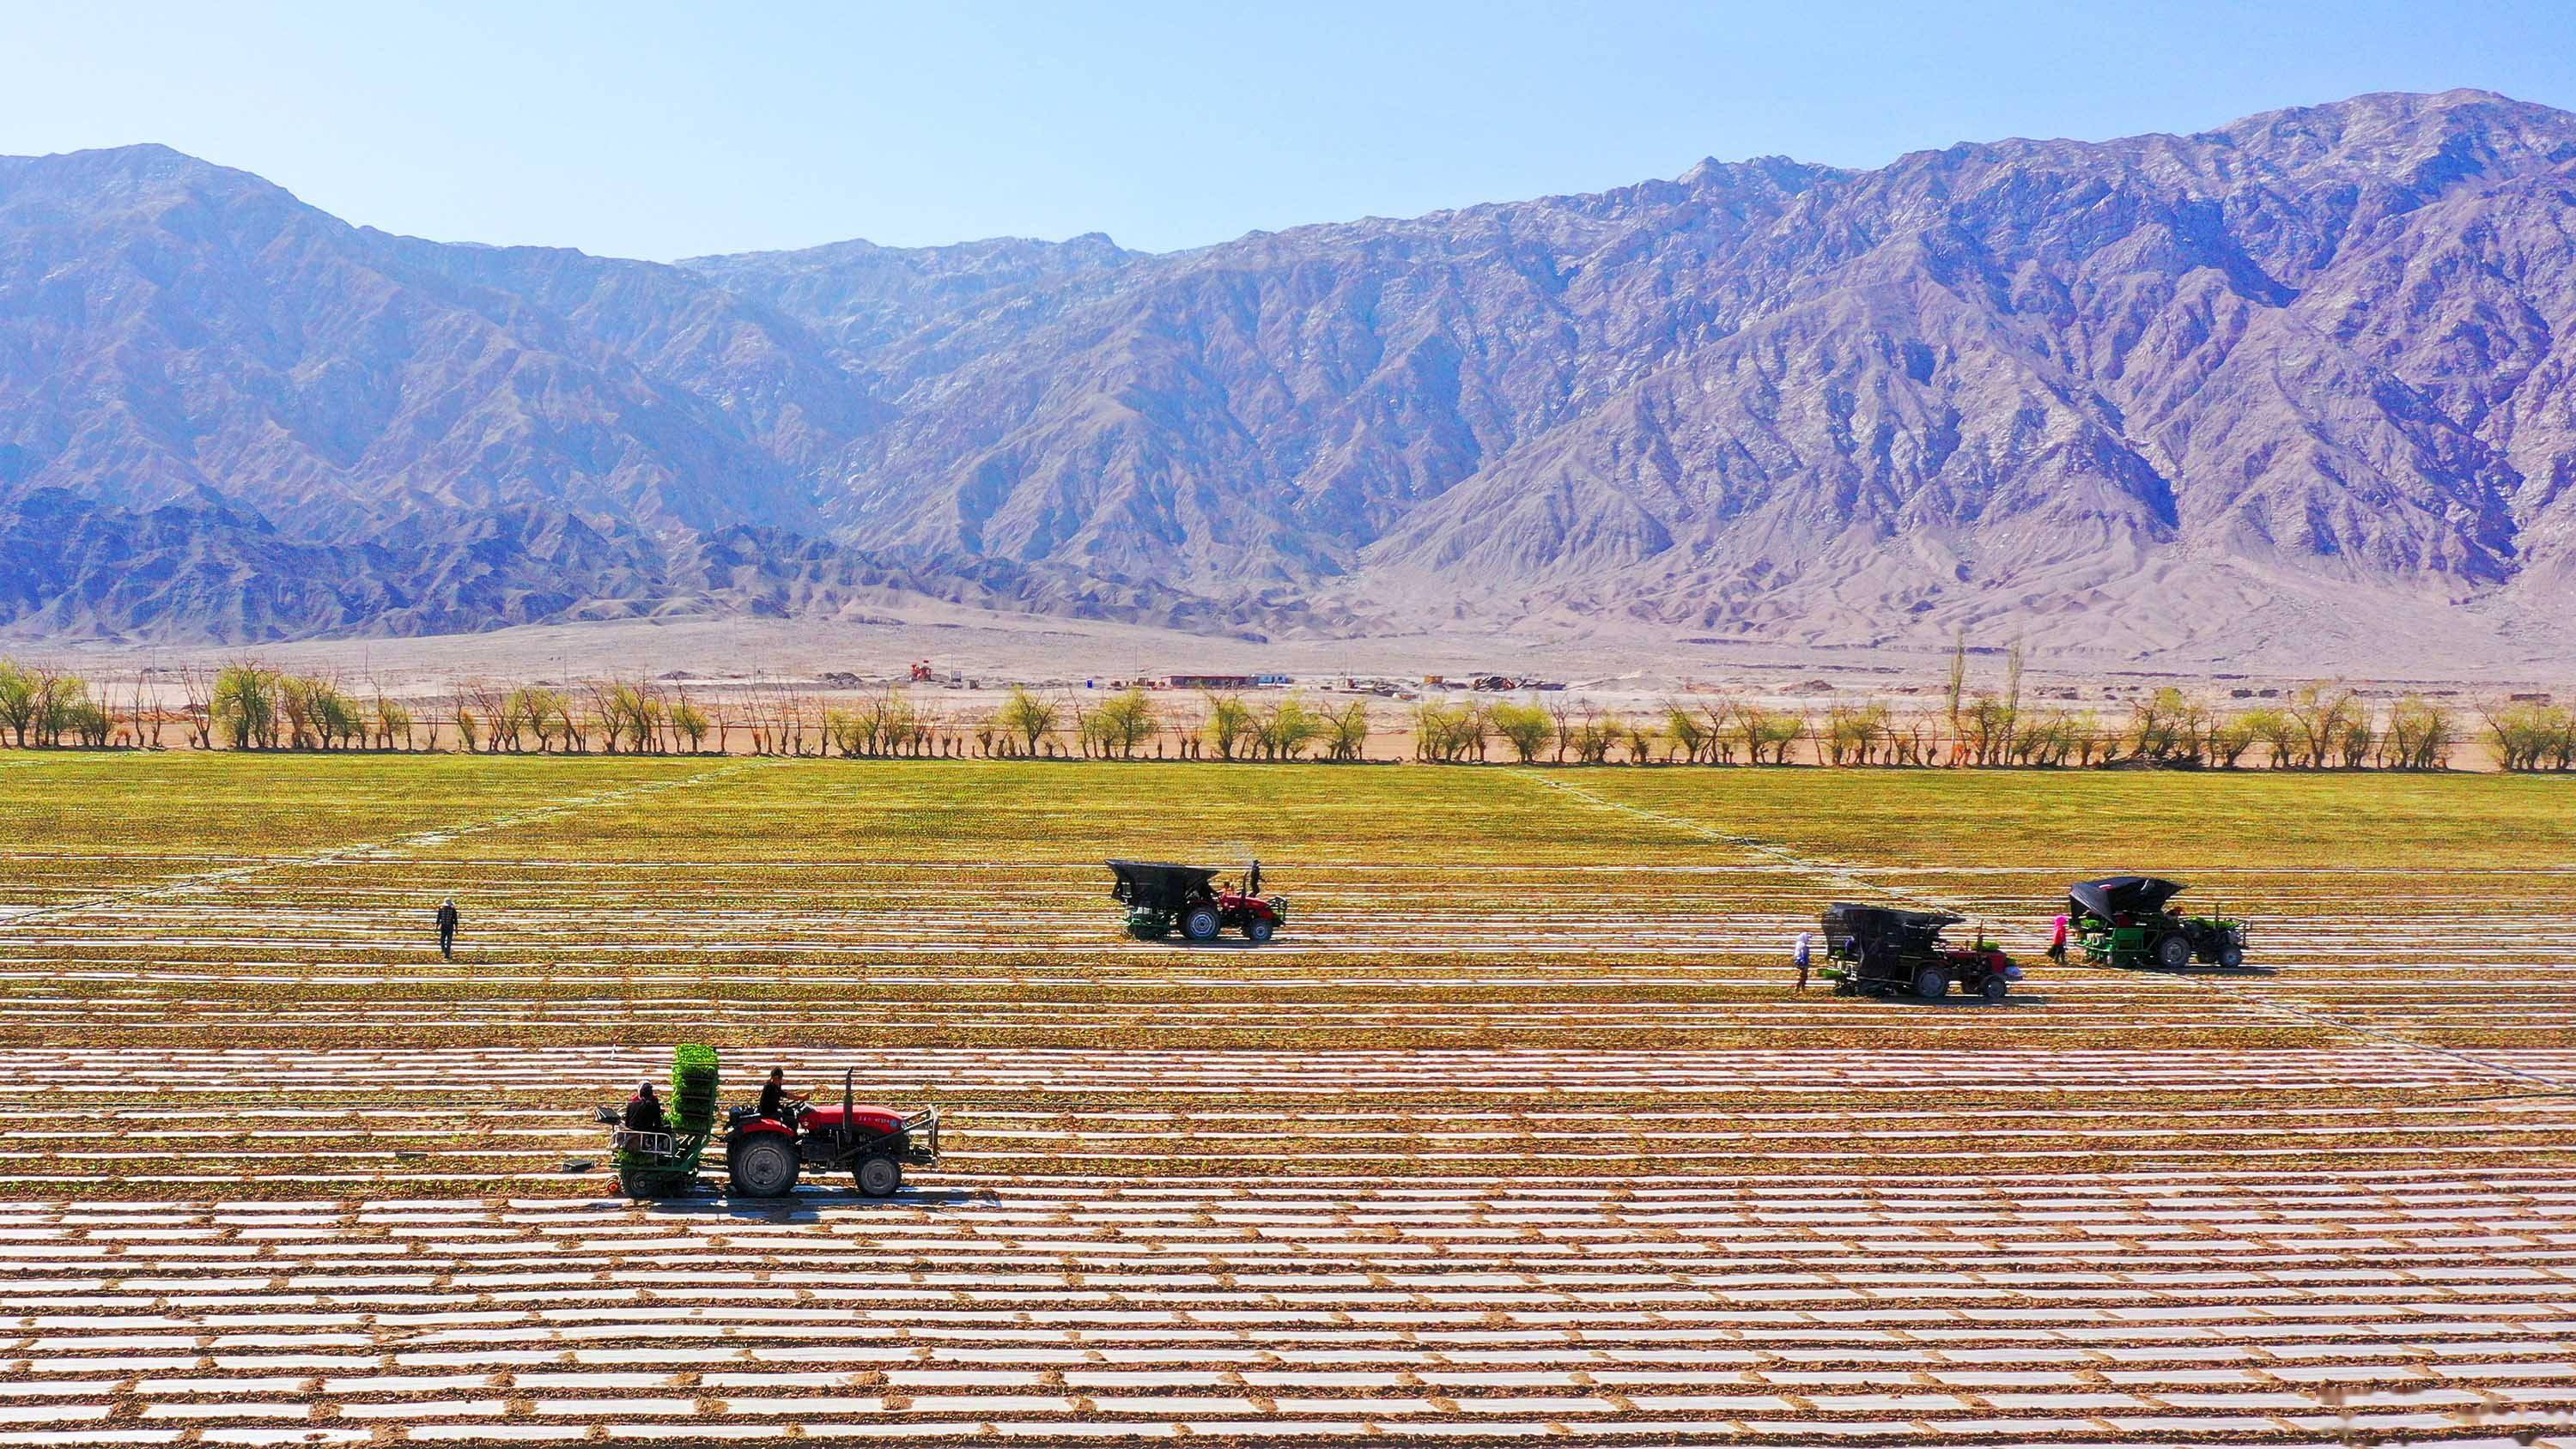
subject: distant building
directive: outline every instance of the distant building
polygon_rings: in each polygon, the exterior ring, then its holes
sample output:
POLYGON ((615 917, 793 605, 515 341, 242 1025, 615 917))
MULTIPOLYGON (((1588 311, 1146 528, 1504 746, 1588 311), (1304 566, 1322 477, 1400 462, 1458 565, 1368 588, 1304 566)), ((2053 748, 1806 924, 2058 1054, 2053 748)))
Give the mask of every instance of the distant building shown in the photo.
POLYGON ((1257 682, 1255 676, 1236 674, 1202 674, 1186 673, 1167 676, 1161 681, 1161 688, 1211 690, 1247 689, 1256 687, 1257 682))

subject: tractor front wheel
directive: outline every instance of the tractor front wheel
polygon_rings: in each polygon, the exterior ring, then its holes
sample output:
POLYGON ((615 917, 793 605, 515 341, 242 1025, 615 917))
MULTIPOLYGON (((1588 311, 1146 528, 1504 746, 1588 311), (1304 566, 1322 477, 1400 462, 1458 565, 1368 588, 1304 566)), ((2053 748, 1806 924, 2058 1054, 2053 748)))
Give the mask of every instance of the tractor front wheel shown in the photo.
POLYGON ((2231 941, 2220 948, 2217 957, 2217 964, 2226 969, 2235 969, 2241 967, 2244 961, 2244 952, 2241 946, 2231 941))
POLYGON ((731 1192, 736 1196, 755 1198, 771 1198, 783 1196, 792 1191, 798 1178, 799 1164, 795 1149, 784 1135, 763 1133, 749 1138, 734 1149, 730 1159, 731 1192))
POLYGON ((1265 944, 1272 939, 1275 932, 1275 924, 1270 919, 1257 917, 1247 921, 1243 932, 1249 941, 1256 945, 1265 944))
POLYGON ((2007 998, 2009 987, 2008 980, 2002 974, 1988 974, 1980 984, 1979 993, 1986 1001, 2001 1001, 2007 998))
POLYGON ((1915 994, 1927 1000, 1942 998, 1947 994, 1949 983, 1946 973, 1939 967, 1927 966, 1919 969, 1914 979, 1915 994))
POLYGON ((2155 949, 2156 960, 2164 970, 2180 970, 2191 965, 2193 951, 2189 938, 2179 933, 2166 935, 2159 941, 2155 949))
POLYGON ((1181 927, 1184 935, 1191 941, 1203 943, 1215 940, 1221 931, 1221 917, 1215 907, 1206 905, 1193 906, 1182 916, 1181 927))
POLYGON ((853 1171, 857 1188, 864 1195, 876 1198, 889 1197, 900 1189, 902 1182, 901 1164, 894 1158, 882 1156, 872 1156, 862 1160, 853 1171))

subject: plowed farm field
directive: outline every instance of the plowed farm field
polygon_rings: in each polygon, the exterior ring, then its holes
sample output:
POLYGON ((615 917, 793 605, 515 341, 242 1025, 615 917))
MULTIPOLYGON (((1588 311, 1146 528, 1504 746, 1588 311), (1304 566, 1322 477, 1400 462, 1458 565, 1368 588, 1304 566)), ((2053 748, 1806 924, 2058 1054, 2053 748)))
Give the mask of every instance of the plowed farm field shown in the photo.
POLYGON ((2576 782, 2519 778, 586 759, 18 755, 0 772, 0 1443, 867 1442, 1202 1440, 1249 1445, 1570 1439, 1632 1444, 2576 1443, 2576 782), (946 1112, 946 1159, 887 1201, 811 1179, 787 1202, 624 1199, 592 1117, 689 1040, 722 1048, 731 1101, 777 1063, 794 1083, 946 1112), (1789 943, 1832 900, 1944 907, 1990 929, 2030 970, 2008 1001, 1870 1001, 1793 990, 1789 943), (2252 924, 2253 970, 2167 974, 2052 966, 2038 955, 2067 881, 2127 870, 2173 875, 2252 924), (1232 865, 1250 852, 1290 903, 1288 930, 1265 948, 1128 941, 1098 862, 1111 854, 1232 865), (465 917, 455 961, 437 954, 430 913, 451 894, 465 917))

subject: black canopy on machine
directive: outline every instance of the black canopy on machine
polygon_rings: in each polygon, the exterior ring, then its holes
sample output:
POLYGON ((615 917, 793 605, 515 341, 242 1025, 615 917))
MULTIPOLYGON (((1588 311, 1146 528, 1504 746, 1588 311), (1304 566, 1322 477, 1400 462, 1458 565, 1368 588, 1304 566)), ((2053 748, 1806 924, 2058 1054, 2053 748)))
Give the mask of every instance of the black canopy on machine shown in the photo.
POLYGON ((1873 950, 1927 950, 1937 947, 1940 929, 1965 918, 1948 912, 1907 910, 1851 903, 1836 903, 1820 914, 1830 947, 1856 943, 1873 950))
POLYGON ((1217 869, 1176 864, 1114 859, 1105 862, 1117 878, 1112 893, 1114 899, 1133 907, 1177 913, 1209 893, 1217 869))
POLYGON ((2069 888, 2070 914, 2088 914, 2107 919, 2123 914, 2150 915, 2161 911, 2170 899, 2187 888, 2184 883, 2160 878, 2137 876, 2119 876, 2075 884, 2069 888))

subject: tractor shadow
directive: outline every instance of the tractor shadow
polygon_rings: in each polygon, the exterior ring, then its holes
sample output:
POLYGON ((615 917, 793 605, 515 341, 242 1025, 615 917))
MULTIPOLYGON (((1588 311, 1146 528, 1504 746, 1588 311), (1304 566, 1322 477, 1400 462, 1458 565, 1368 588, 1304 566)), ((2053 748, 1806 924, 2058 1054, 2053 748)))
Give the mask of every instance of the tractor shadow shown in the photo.
POLYGON ((2213 964, 2195 964, 2175 969, 2152 965, 2125 968, 2110 968, 2116 970, 2126 969, 2140 973, 2186 978, 2197 977, 2223 979, 2258 979, 2279 975, 2280 967, 2267 965, 2245 965, 2232 968, 2213 964))
POLYGON ((735 1199, 718 1192, 702 1198, 655 1200, 646 1209, 654 1215, 724 1216, 748 1222, 773 1223, 806 1223, 818 1221, 823 1210, 944 1210, 972 1205, 983 1194, 965 1187, 905 1188, 888 1197, 870 1197, 851 1188, 799 1187, 784 1199, 735 1199))
POLYGON ((2007 1012, 2020 1009, 2045 1009, 2053 1004, 2054 998, 2045 994, 2016 992, 2001 1001, 1988 1001, 1979 996, 1948 995, 1938 999, 1926 999, 1907 991, 1878 996, 1861 995, 1851 999, 1865 1000, 1875 1005, 1910 1008, 1933 1011, 1970 1012, 2007 1012))

